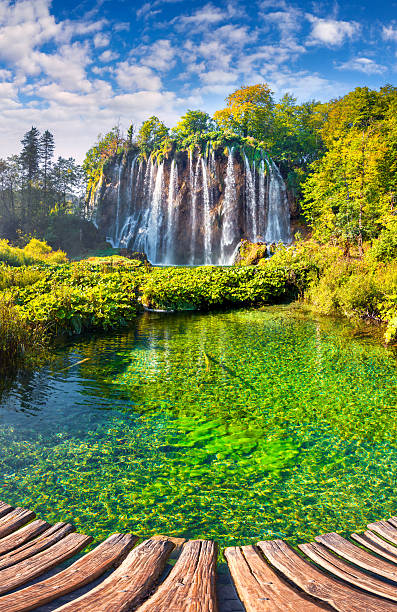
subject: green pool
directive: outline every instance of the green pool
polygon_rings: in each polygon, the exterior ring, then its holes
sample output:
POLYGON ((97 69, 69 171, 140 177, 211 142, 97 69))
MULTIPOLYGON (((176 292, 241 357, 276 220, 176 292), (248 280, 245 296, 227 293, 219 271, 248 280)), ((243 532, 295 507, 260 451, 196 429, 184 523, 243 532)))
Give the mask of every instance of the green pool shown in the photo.
POLYGON ((362 528, 367 522, 397 513, 397 398, 396 355, 370 339, 356 334, 346 323, 314 318, 293 307, 274 307, 262 310, 209 314, 145 314, 129 332, 82 339, 58 350, 50 366, 19 378, 2 396, 0 415, 1 458, 0 465, 1 500, 31 508, 48 521, 73 520, 78 528, 100 539, 115 530, 130 531, 142 536, 160 533, 179 536, 216 538, 223 545, 251 543, 264 538, 282 537, 294 543, 331 530, 350 531, 362 528))

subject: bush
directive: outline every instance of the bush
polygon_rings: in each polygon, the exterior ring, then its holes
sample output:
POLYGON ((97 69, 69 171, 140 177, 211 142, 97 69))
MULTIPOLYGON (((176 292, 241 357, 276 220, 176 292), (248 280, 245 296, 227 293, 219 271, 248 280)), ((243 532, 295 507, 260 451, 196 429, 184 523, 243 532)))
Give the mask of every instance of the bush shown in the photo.
POLYGON ((390 262, 393 260, 397 259, 397 229, 392 230, 383 230, 377 239, 373 241, 371 249, 367 252, 366 257, 369 261, 382 262, 390 262))
POLYGON ((35 361, 45 353, 46 344, 43 327, 31 322, 22 317, 11 301, 0 296, 0 371, 2 376, 12 370, 23 364, 25 365, 35 361))
POLYGON ((65 263, 67 260, 66 254, 62 251, 53 251, 47 243, 32 238, 24 248, 15 247, 9 244, 8 240, 0 240, 0 261, 10 266, 24 266, 34 265, 40 263, 56 264, 61 263, 65 263))

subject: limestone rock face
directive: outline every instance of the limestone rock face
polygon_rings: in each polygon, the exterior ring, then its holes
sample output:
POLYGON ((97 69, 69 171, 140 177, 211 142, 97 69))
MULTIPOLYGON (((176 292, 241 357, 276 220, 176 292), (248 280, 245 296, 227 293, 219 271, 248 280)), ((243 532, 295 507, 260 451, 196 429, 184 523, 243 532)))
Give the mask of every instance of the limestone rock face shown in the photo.
POLYGON ((139 160, 138 151, 132 148, 128 153, 116 156, 105 164, 102 177, 92 198, 93 218, 99 230, 113 246, 145 253, 152 263, 175 264, 201 264, 232 263, 236 248, 243 238, 254 242, 269 241, 269 231, 274 233, 273 242, 288 242, 290 237, 290 212, 286 189, 278 169, 270 159, 253 163, 236 151, 227 155, 219 151, 211 151, 205 157, 196 152, 181 151, 162 162, 139 160))

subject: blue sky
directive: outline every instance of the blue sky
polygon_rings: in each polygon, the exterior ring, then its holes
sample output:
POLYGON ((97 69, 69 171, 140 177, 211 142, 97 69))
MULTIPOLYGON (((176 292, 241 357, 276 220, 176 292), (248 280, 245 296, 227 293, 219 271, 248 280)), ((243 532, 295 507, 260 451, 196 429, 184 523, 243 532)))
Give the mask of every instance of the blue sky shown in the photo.
POLYGON ((286 92, 293 93, 299 100, 316 99, 324 101, 341 96, 360 84, 375 88, 387 83, 395 84, 397 73, 397 0, 375 2, 367 0, 344 3, 277 0, 223 1, 149 0, 145 2, 126 0, 53 0, 0 0, 0 156, 18 152, 21 135, 34 124, 42 130, 49 128, 55 135, 58 154, 76 157, 79 161, 99 133, 104 133, 118 122, 126 129, 131 121, 137 125, 154 113, 171 127, 188 108, 199 108, 211 113, 224 106, 224 98, 235 89, 243 85, 267 82, 278 98, 286 92))

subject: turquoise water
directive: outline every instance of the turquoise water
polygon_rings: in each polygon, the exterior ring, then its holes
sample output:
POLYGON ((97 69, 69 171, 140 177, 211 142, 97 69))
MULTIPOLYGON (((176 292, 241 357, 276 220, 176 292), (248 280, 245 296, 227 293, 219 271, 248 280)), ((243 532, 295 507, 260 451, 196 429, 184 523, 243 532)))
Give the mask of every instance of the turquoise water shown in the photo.
POLYGON ((0 468, 1 500, 34 509, 47 521, 72 520, 81 530, 101 538, 116 530, 131 531, 144 537, 157 533, 189 537, 214 537, 224 545, 251 543, 263 538, 284 537, 293 544, 330 530, 347 531, 362 529, 367 522, 397 513, 397 435, 396 416, 397 398, 396 355, 343 323, 325 319, 315 319, 292 307, 274 307, 261 310, 211 314, 145 314, 128 333, 89 337, 59 349, 51 365, 15 381, 11 389, 3 393, 0 414, 0 468))

